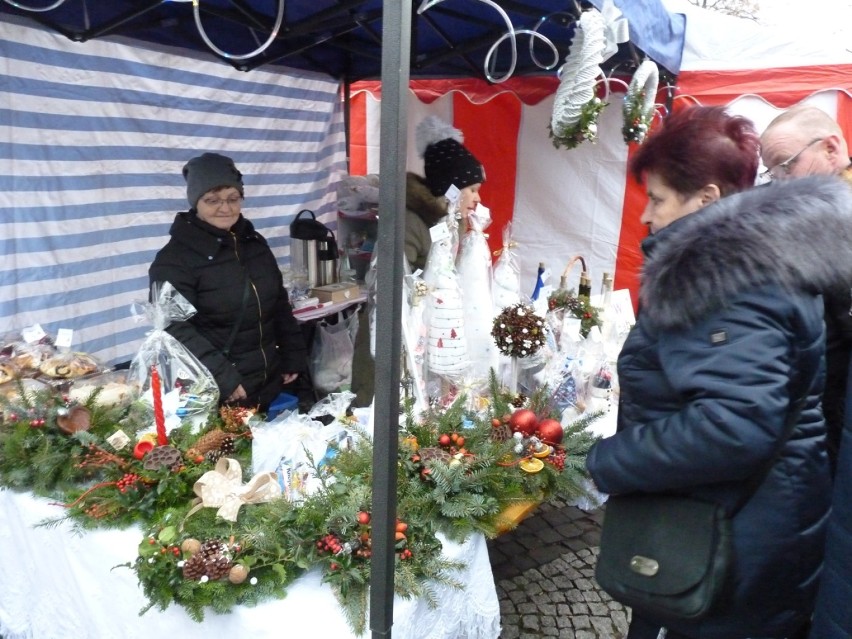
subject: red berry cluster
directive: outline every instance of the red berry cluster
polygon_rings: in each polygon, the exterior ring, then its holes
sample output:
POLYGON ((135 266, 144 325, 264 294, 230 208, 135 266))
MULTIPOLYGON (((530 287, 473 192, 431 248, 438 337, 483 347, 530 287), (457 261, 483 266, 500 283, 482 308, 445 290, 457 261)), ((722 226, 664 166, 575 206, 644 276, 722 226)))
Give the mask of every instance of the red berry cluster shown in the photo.
POLYGON ((136 483, 140 480, 140 476, 134 473, 126 473, 123 477, 116 482, 116 486, 121 493, 126 493, 130 489, 137 489, 136 483))
POLYGON ((465 438, 454 431, 453 433, 449 434, 444 433, 439 436, 438 442, 441 447, 448 449, 451 454, 455 454, 459 452, 463 454, 467 452, 464 448, 465 438))
POLYGON ((565 448, 558 448, 547 457, 546 461, 552 464, 557 470, 561 471, 564 469, 566 454, 565 448))
POLYGON ((333 554, 337 554, 342 551, 343 547, 338 537, 332 533, 328 533, 316 542, 316 547, 321 554, 327 552, 333 554))
MULTIPOLYGON (((160 552, 162 554, 171 554, 176 557, 181 557, 181 549, 177 546, 171 546, 165 545, 161 547, 160 552)), ((151 546, 157 543, 156 539, 152 537, 149 537, 148 541, 151 546)))

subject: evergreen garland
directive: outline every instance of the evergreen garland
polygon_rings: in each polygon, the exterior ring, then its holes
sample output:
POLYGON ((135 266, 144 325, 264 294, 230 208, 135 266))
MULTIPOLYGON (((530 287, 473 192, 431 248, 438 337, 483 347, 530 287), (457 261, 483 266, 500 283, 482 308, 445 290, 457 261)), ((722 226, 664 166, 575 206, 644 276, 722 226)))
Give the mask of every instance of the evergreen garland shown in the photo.
MULTIPOLYGON (((0 484, 60 498, 67 506, 65 517, 44 522, 48 527, 68 518, 80 529, 141 524, 145 533, 136 558, 123 566, 134 571, 149 602, 143 610, 181 605, 195 621, 203 621, 208 610, 225 614, 237 605, 249 605, 285 596, 288 587, 307 570, 319 567, 355 633, 365 632, 371 555, 372 444, 362 431, 351 448, 337 451, 332 462, 313 467, 321 488, 297 504, 282 499, 242 507, 235 523, 219 518, 214 507, 190 513, 195 482, 215 465, 207 455, 195 454, 193 446, 217 429, 229 433, 229 454, 245 469, 251 468, 251 433, 244 416, 223 410, 199 433, 184 425, 169 432, 169 445, 182 452, 180 463, 171 468, 149 469, 133 455, 132 444, 116 451, 105 441, 121 427, 132 440, 149 426, 150 415, 139 405, 116 409, 100 409, 90 396, 85 405, 91 412, 91 428, 68 435, 54 426, 55 417, 69 406, 59 395, 27 396, 20 407, 4 406, 0 434, 0 484), (205 566, 201 548, 221 548, 225 573, 208 574, 188 571, 188 564, 205 566)), ((400 434, 397 498, 395 593, 402 597, 421 597, 436 606, 435 584, 461 587, 456 574, 463 566, 443 558, 438 533, 460 542, 476 531, 493 538, 505 524, 499 517, 510 504, 555 498, 573 499, 583 495, 586 478, 583 459, 595 438, 585 429, 595 414, 566 427, 560 449, 545 459, 539 472, 524 472, 522 461, 532 457, 531 442, 493 438, 494 425, 511 413, 521 398, 502 389, 492 370, 488 412, 471 415, 463 394, 444 409, 434 408, 417 420, 409 401, 400 434)), ((544 387, 522 402, 540 417, 553 416, 552 399, 544 387)))

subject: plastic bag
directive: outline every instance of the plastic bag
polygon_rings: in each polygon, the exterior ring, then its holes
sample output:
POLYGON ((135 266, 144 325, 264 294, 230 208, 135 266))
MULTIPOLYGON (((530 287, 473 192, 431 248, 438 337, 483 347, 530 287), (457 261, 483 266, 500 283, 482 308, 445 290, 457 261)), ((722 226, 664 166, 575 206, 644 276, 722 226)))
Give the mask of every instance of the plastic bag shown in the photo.
POLYGON ((323 394, 349 389, 352 379, 352 363, 354 351, 354 339, 358 326, 358 313, 352 313, 346 318, 339 312, 337 324, 331 324, 323 320, 317 324, 309 365, 315 389, 323 394))
POLYGON ((143 400, 153 406, 151 387, 152 366, 156 366, 160 378, 167 430, 176 427, 184 417, 209 414, 218 407, 219 393, 215 379, 205 366, 175 338, 164 330, 174 321, 184 321, 195 315, 196 309, 168 282, 151 284, 151 302, 136 302, 132 307, 133 317, 151 322, 154 327, 147 335, 130 365, 128 373, 128 381, 139 385, 143 400))
POLYGON ((467 351, 473 375, 487 380, 491 369, 496 369, 498 364, 498 354, 491 333, 495 313, 492 297, 492 269, 491 254, 484 231, 490 225, 491 219, 489 208, 477 203, 476 209, 467 217, 468 229, 461 241, 456 263, 463 302, 464 327, 467 340, 467 351))

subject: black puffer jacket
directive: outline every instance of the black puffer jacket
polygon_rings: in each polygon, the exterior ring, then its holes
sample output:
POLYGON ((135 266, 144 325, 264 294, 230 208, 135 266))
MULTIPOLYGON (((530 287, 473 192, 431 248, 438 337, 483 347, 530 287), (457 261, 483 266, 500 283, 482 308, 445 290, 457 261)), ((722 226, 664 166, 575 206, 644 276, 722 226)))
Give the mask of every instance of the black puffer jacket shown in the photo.
POLYGON ((681 492, 733 507, 746 490, 750 478, 761 471, 777 451, 791 404, 801 398, 805 405, 789 440, 784 444, 759 489, 733 519, 733 549, 736 559, 729 600, 705 620, 672 624, 671 628, 693 638, 787 637, 810 617, 819 576, 830 496, 829 466, 825 448, 825 425, 819 403, 824 381, 824 329, 822 300, 818 292, 852 280, 852 194, 844 183, 834 178, 807 178, 731 196, 677 221, 649 238, 640 294, 642 311, 618 358, 620 397, 617 433, 593 446, 586 463, 597 486, 608 494, 681 492))
POLYGON ((149 270, 151 283, 168 281, 197 309, 197 314, 185 322, 173 323, 167 330, 194 354, 215 376, 223 402, 241 383, 247 394, 249 406, 260 403, 262 410, 277 393, 282 373, 306 371, 306 347, 300 327, 294 317, 276 260, 264 238, 256 231, 250 221, 241 216, 230 231, 218 229, 198 218, 194 210, 177 214, 170 231, 171 239, 158 253, 149 270), (245 309, 227 358, 223 352, 242 308, 246 283, 249 289, 245 309))

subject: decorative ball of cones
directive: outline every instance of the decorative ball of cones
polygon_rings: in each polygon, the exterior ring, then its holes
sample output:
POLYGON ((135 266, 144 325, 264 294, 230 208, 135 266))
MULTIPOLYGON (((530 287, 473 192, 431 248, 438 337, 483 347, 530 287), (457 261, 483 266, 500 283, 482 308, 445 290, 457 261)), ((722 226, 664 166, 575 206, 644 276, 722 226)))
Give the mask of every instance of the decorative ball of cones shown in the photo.
POLYGON ((545 344, 545 335, 546 325, 543 318, 535 314, 531 306, 521 303, 504 308, 494 320, 491 333, 500 352, 507 356, 526 357, 533 355, 545 344))

